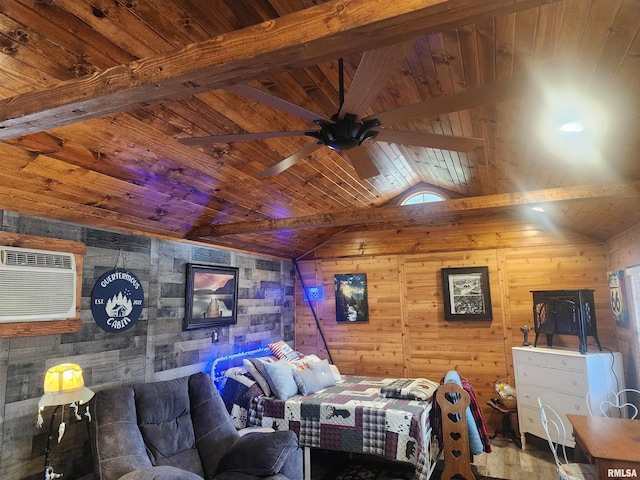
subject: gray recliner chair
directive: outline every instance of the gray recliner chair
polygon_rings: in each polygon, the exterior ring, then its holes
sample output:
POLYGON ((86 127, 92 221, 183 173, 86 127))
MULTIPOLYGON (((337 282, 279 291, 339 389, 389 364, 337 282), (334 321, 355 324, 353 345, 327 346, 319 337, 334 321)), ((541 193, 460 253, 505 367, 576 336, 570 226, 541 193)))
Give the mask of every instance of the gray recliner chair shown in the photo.
POLYGON ((159 382, 107 389, 96 393, 91 402, 92 420, 90 426, 96 480, 213 480, 302 480, 303 474, 302 454, 294 431, 280 431, 239 435, 210 376, 204 373, 198 373, 190 376, 159 382))

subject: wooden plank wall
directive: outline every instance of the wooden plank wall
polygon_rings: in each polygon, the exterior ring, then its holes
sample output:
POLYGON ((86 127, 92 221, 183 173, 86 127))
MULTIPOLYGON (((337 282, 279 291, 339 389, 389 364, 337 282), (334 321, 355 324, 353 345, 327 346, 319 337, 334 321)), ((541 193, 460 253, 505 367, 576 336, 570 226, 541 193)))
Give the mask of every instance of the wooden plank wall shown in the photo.
MULTIPOLYGON (((87 245, 83 268, 81 326, 77 332, 41 331, 39 335, 0 338, 0 480, 40 480, 43 475, 44 454, 48 423, 53 407, 44 410, 45 429, 35 428, 38 401, 43 392, 44 373, 48 367, 64 362, 78 363, 83 369, 85 384, 94 390, 125 384, 170 379, 200 371, 208 371, 211 363, 216 357, 240 350, 248 350, 282 339, 293 341, 293 272, 291 261, 256 256, 242 253, 84 227, 0 211, 0 230, 17 233, 21 239, 34 236, 51 238, 50 245, 65 247, 64 240, 87 245), (235 266, 239 268, 238 324, 183 331, 186 267, 188 262, 235 266), (96 324, 91 314, 90 298, 95 280, 117 265, 129 269, 141 280, 145 295, 143 312, 135 326, 125 332, 107 333, 96 324), (218 331, 218 343, 213 342, 213 329, 218 331)), ((74 421, 66 408, 67 429, 61 443, 53 442, 51 461, 57 472, 65 473, 63 478, 90 480, 93 466, 90 452, 86 424, 74 421)))
MULTIPOLYGON (((519 329, 526 324, 532 326, 532 289, 596 289, 596 312, 601 343, 608 348, 616 350, 615 325, 609 306, 606 276, 607 266, 604 244, 573 234, 560 234, 556 230, 494 217, 490 222, 429 228, 417 227, 400 231, 371 231, 366 233, 338 235, 314 253, 317 258, 298 262, 307 286, 320 285, 324 286, 324 301, 313 302, 335 364, 343 373, 354 374, 424 377, 439 381, 448 370, 457 369, 473 383, 482 405, 496 394, 492 383, 499 378, 513 383, 511 347, 521 345, 524 337, 519 329), (442 267, 489 266, 493 321, 445 321, 440 274, 442 267), (367 273, 370 318, 367 324, 338 324, 335 320, 335 296, 333 290, 333 276, 338 273, 367 273), (358 251, 368 253, 375 248, 381 254, 357 255, 358 251)), ((296 348, 304 352, 326 355, 308 304, 304 300, 297 282, 296 301, 296 348)), ((555 336, 554 344, 578 349, 577 337, 555 336)))
MULTIPOLYGON (((634 388, 638 389, 640 386, 640 330, 637 323, 630 322, 629 328, 621 327, 617 327, 618 348, 622 352, 626 384, 627 388, 634 388)), ((621 234, 614 237, 607 242, 607 249, 609 260, 610 270, 624 269, 630 266, 634 266, 640 264, 640 224, 621 234)))

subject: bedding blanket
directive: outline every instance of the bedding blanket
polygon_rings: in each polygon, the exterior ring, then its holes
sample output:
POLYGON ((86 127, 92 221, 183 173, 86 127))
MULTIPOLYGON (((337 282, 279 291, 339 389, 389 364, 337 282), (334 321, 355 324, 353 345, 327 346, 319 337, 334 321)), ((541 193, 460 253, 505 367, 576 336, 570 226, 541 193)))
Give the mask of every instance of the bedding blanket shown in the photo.
POLYGON ((344 380, 336 385, 307 396, 296 395, 285 401, 263 396, 254 398, 249 417, 249 425, 270 427, 279 430, 292 430, 297 433, 300 446, 321 448, 349 452, 374 454, 415 465, 417 478, 424 480, 430 475, 431 436, 429 417, 432 402, 383 397, 380 393, 381 388, 388 386, 395 380, 369 377, 343 376, 344 380))
POLYGON ((422 378, 412 379, 406 379, 402 378, 394 381, 390 384, 381 388, 380 392, 383 397, 390 398, 410 399, 427 401, 432 398, 439 384, 430 380, 422 378))

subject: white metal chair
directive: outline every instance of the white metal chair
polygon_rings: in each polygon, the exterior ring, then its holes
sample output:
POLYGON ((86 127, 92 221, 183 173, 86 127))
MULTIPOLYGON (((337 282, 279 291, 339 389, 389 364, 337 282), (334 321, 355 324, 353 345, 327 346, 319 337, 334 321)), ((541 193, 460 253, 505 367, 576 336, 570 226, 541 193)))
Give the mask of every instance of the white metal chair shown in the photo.
POLYGON ((540 410, 541 421, 544 428, 549 446, 553 454, 559 476, 561 480, 598 480, 598 475, 594 466, 589 464, 575 463, 570 463, 567 458, 565 443, 566 443, 566 430, 561 418, 553 408, 545 404, 538 398, 540 410), (562 452, 562 458, 560 458, 558 452, 561 445, 562 452))
POLYGON ((616 392, 607 388, 605 395, 598 398, 599 402, 594 412, 592 406, 594 394, 590 391, 587 393, 586 402, 588 411, 591 416, 601 416, 619 418, 628 418, 635 419, 638 415, 639 411, 638 406, 640 403, 640 391, 628 388, 616 392))

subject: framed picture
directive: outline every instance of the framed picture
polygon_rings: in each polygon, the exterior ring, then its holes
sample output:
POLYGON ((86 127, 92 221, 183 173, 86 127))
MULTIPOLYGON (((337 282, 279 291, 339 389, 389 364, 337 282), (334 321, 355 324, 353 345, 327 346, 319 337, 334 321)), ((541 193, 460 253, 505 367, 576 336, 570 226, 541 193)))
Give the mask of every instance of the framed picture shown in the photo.
POLYGON ((607 272, 608 281, 610 292, 610 299, 611 309, 616 319, 616 325, 629 328, 629 319, 630 321, 629 311, 627 303, 627 295, 625 277, 625 271, 621 269, 607 272))
POLYGON ((492 312, 489 283, 488 267, 464 267, 460 268, 448 268, 442 269, 442 285, 443 289, 445 320, 492 320, 492 312))
POLYGON ((211 326, 235 324, 237 319, 238 268, 197 264, 187 264, 185 315, 183 329, 188 330, 211 326))
POLYGON ((367 285, 366 274, 361 273, 359 274, 338 274, 334 275, 334 280, 336 307, 336 322, 368 322, 368 312, 367 285))

